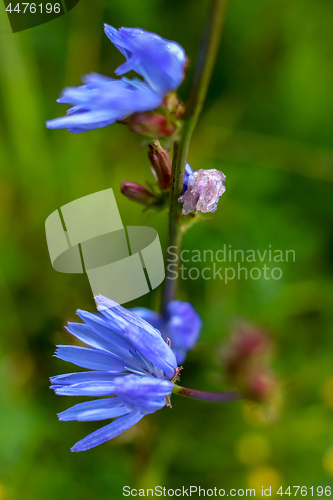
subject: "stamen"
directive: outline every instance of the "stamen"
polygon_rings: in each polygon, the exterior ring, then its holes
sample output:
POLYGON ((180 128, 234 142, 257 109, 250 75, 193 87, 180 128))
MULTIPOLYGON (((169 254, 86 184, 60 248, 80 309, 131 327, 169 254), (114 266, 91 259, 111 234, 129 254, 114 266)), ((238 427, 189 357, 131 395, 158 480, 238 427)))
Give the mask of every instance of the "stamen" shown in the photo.
POLYGON ((180 371, 184 368, 181 366, 179 367, 177 367, 174 374, 173 379, 172 377, 171 382, 176 382, 174 381, 179 380, 180 376, 179 378, 180 371))
POLYGON ((169 394, 167 397, 166 395, 166 402, 165 406, 171 408, 172 408, 171 399, 169 394))

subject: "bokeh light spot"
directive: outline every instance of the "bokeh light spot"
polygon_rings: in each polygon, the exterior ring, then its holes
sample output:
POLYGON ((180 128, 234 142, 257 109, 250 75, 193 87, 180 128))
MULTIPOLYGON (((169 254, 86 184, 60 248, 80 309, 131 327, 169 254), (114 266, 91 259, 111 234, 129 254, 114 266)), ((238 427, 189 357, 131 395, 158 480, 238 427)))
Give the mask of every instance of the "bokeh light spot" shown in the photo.
POLYGON ((280 486, 283 484, 282 476, 276 469, 270 466, 262 466, 256 468, 250 472, 247 479, 248 487, 256 490, 256 496, 262 497, 262 490, 271 489, 272 496, 275 495, 280 486))
POLYGON ((238 460, 243 464, 249 466, 257 465, 266 461, 269 457, 271 453, 270 445, 266 438, 259 434, 252 433, 248 433, 240 437, 236 444, 235 453, 238 460))
POLYGON ((330 447, 325 453, 323 457, 323 466, 326 472, 331 476, 333 476, 333 447, 330 447))
POLYGON ((325 403, 328 407, 333 408, 333 376, 332 376, 327 379, 322 388, 322 396, 325 403))

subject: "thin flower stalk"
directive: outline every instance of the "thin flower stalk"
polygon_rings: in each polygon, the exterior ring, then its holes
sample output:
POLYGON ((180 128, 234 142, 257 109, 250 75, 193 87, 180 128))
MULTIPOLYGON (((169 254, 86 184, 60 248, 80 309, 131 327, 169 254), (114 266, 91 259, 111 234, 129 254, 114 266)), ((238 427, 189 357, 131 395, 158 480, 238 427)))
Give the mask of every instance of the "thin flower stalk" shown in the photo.
MULTIPOLYGON (((186 162, 190 141, 204 103, 212 73, 218 50, 226 8, 227 0, 212 0, 205 30, 200 45, 191 89, 185 112, 180 139, 174 143, 174 152, 171 177, 171 186, 169 210, 168 243, 168 247, 176 245, 179 254, 181 244, 182 234, 180 230, 179 217, 179 211, 180 207, 178 199, 182 195, 186 162)), ((167 276, 164 289, 161 306, 162 313, 163 313, 169 301, 175 299, 176 293, 177 282, 167 276)))
POLYGON ((173 394, 177 394, 184 397, 211 402, 223 402, 234 401, 240 399, 241 397, 239 393, 235 391, 203 391, 182 387, 175 384, 173 388, 173 394))

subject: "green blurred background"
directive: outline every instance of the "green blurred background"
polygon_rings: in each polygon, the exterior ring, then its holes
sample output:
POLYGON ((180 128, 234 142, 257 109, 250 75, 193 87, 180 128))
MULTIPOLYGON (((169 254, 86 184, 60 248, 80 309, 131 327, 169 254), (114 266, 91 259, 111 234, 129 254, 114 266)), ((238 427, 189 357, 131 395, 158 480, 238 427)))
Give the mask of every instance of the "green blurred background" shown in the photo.
MULTIPOLYGON (((180 281, 179 298, 191 301, 202 316, 204 325, 199 346, 188 357, 180 384, 198 389, 217 390, 226 387, 217 354, 235 319, 243 318, 267 328, 274 336, 276 347, 274 367, 282 383, 282 400, 269 419, 259 408, 247 403, 216 405, 173 397, 173 406, 151 415, 121 437, 88 452, 71 454, 71 445, 100 426, 96 423, 58 422, 56 414, 74 403, 73 399, 55 396, 48 388, 48 376, 72 370, 71 366, 52 357, 55 344, 72 342, 63 327, 67 320, 74 320, 76 308, 95 310, 87 277, 56 273, 50 265, 43 224, 50 212, 75 199, 112 186, 125 224, 154 226, 166 246, 166 212, 151 216, 121 195, 118 187, 123 179, 143 183, 152 178, 142 141, 120 124, 79 135, 45 129, 44 120, 63 115, 67 106, 55 103, 63 87, 79 85, 81 75, 94 70, 110 76, 123 59, 103 33, 103 22, 118 26, 141 27, 181 43, 191 60, 187 76, 179 92, 184 100, 188 93, 207 4, 199 0, 81 1, 70 13, 45 25, 13 35, 2 8, 0 58, 0 207, 0 323, 1 327, 0 402, 0 500, 103 500, 122 497, 122 487, 189 486, 236 488, 289 485, 326 486, 333 483, 333 349, 332 314, 333 285, 332 260, 333 248, 333 63, 332 2, 327 0, 230 0, 221 48, 206 103, 190 149, 189 162, 194 169, 217 168, 227 175, 227 189, 211 221, 195 225, 184 239, 184 248, 217 250, 225 244, 235 249, 295 249, 297 261, 280 264, 284 274, 280 280, 234 280, 225 285, 221 280, 180 281)), ((157 308, 162 287, 130 304, 157 308)))

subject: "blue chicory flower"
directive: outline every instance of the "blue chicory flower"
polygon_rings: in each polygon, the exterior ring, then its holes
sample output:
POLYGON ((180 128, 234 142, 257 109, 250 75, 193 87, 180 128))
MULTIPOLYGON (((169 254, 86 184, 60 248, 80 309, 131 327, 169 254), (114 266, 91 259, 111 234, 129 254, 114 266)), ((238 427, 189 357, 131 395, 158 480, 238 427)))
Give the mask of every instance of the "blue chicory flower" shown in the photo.
POLYGON ((125 118, 135 112, 141 112, 155 109, 162 103, 163 98, 152 90, 147 83, 137 80, 129 80, 125 78, 119 80, 93 73, 82 78, 85 85, 78 87, 70 87, 65 89, 57 102, 70 104, 74 106, 67 111, 67 116, 54 119, 46 122, 46 126, 51 129, 57 129, 66 128, 70 131, 76 133, 90 130, 107 126, 125 118))
POLYGON ((122 75, 132 70, 141 75, 154 91, 163 96, 169 92, 177 89, 183 80, 187 59, 184 49, 178 43, 165 39, 154 33, 143 30, 139 28, 120 28, 119 30, 109 25, 105 24, 105 33, 111 41, 126 58, 126 62, 116 69, 116 75, 122 75))
POLYGON ((111 300, 100 295, 95 298, 99 313, 95 314, 80 310, 76 313, 85 323, 68 323, 68 331, 89 347, 83 347, 67 345, 57 347, 56 357, 92 371, 72 373, 51 377, 51 388, 59 395, 100 397, 104 398, 78 404, 59 414, 59 420, 95 421, 116 418, 113 422, 92 433, 74 445, 71 451, 84 451, 110 440, 136 424, 146 415, 162 408, 171 394, 178 371, 175 355, 156 329, 137 315, 111 300))
POLYGON ((58 102, 73 105, 67 112, 67 116, 47 121, 46 126, 52 129, 66 128, 72 132, 77 133, 107 126, 124 119, 133 114, 151 111, 162 105, 165 95, 179 86, 183 79, 187 58, 183 48, 177 43, 164 39, 156 34, 144 31, 138 28, 121 28, 119 31, 111 26, 105 24, 105 31, 108 37, 128 60, 116 70, 117 75, 122 75, 132 69, 144 78, 144 82, 137 79, 130 80, 125 78, 119 79, 114 79, 97 74, 90 74, 83 77, 84 86, 66 88, 58 102))
POLYGON ((165 341, 170 340, 170 345, 176 356, 178 365, 182 364, 185 360, 187 352, 193 348, 199 337, 202 326, 202 321, 200 316, 189 302, 175 300, 168 303, 164 316, 157 313, 146 308, 133 308, 132 311, 160 331, 165 341))

